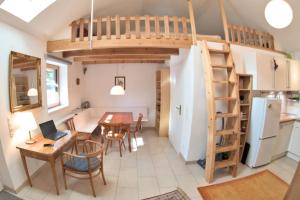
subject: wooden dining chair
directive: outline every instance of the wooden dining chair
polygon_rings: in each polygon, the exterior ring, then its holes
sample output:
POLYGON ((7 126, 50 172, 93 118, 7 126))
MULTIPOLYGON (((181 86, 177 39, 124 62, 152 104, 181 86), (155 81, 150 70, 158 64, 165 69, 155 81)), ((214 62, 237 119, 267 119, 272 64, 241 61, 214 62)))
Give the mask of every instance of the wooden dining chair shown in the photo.
MULTIPOLYGON (((72 154, 75 148, 76 152, 77 154, 78 152, 78 146, 82 146, 83 151, 84 150, 83 145, 85 141, 90 140, 91 140, 91 135, 90 133, 78 132, 76 138, 76 140, 75 144, 72 148, 71 152, 72 154)), ((65 121, 65 123, 67 127, 70 131, 76 131, 75 125, 74 123, 74 119, 73 117, 69 119, 65 121)))
POLYGON ((85 151, 78 154, 74 154, 66 152, 65 151, 61 157, 62 168, 65 188, 67 191, 67 183, 66 176, 69 176, 80 179, 89 179, 91 185, 93 196, 96 197, 95 189, 94 187, 93 178, 101 174, 105 186, 106 182, 104 174, 103 163, 103 144, 94 141, 88 140, 84 142, 83 147, 85 151))
POLYGON ((132 132, 135 139, 136 145, 137 143, 137 135, 142 129, 142 124, 143 114, 139 113, 138 121, 137 121, 136 125, 131 132, 132 132))
POLYGON ((106 147, 105 154, 106 156, 109 146, 112 146, 112 143, 115 141, 119 143, 119 149, 121 158, 122 156, 122 145, 126 151, 126 148, 124 140, 126 136, 127 132, 126 126, 125 126, 122 124, 103 124, 101 125, 105 128, 104 129, 105 138, 107 142, 106 147))

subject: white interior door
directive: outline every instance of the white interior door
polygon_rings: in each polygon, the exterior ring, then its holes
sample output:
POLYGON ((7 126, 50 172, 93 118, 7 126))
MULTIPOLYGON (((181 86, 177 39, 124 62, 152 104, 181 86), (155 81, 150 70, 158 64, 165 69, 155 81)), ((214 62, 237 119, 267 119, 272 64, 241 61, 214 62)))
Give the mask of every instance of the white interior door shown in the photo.
POLYGON ((182 113, 184 99, 183 98, 184 90, 183 73, 184 75, 181 65, 177 64, 172 66, 170 70, 171 74, 171 109, 170 107, 171 112, 170 129, 169 134, 171 143, 172 143, 176 150, 178 154, 179 153, 181 149, 181 140, 183 125, 183 116, 182 118, 183 111, 182 113))

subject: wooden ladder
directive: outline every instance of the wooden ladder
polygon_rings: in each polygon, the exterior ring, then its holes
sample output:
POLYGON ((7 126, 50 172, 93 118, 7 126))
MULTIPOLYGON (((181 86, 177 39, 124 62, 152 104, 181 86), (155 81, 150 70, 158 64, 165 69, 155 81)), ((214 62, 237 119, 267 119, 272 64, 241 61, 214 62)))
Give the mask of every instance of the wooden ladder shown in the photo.
POLYGON ((214 172, 218 169, 225 168, 229 168, 229 170, 232 174, 232 176, 236 176, 239 161, 240 139, 240 110, 239 91, 237 77, 229 44, 225 43, 222 43, 222 49, 215 49, 209 48, 207 42, 203 40, 203 47, 202 52, 205 68, 206 93, 208 109, 208 137, 206 161, 205 174, 205 178, 209 183, 213 181, 214 177, 214 172), (224 59, 224 64, 216 64, 212 62, 214 56, 216 56, 222 60, 224 59), (222 128, 218 127, 221 121, 223 123, 222 128), (222 112, 217 112, 217 109, 223 108, 222 112), (223 93, 219 97, 217 93, 223 93), (219 76, 216 75, 218 72, 219 76))

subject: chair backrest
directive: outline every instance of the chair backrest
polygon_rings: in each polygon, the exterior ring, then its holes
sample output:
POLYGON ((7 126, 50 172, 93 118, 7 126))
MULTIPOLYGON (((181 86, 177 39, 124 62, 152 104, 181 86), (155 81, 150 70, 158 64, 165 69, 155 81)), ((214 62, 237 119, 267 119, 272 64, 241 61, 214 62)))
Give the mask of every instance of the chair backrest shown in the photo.
POLYGON ((105 134, 106 134, 110 131, 114 132, 115 133, 123 133, 124 131, 125 129, 126 131, 126 127, 125 125, 120 123, 121 124, 116 124, 102 123, 101 125, 103 128, 102 129, 104 133, 105 134))
POLYGON ((65 123, 67 127, 70 131, 76 131, 75 125, 74 122, 74 118, 73 117, 65 121, 65 123))
POLYGON ((84 146, 86 154, 86 157, 90 158, 97 157, 103 157, 103 145, 101 143, 89 140, 88 140, 84 142, 84 146))
POLYGON ((138 121, 137 121, 135 129, 136 132, 140 130, 142 126, 142 124, 143 114, 139 113, 138 121))

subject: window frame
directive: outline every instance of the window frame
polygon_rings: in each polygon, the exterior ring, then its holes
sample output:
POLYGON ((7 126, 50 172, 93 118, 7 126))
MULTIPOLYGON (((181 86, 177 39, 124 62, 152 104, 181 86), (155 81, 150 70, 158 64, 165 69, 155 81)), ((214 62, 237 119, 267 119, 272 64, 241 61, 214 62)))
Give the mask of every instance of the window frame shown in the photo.
MULTIPOLYGON (((58 86, 57 89, 59 100, 58 103, 54 104, 50 106, 48 106, 48 94, 47 97, 47 106, 48 110, 57 107, 61 106, 61 99, 60 82, 60 66, 58 65, 51 64, 47 63, 46 66, 46 72, 47 74, 47 69, 52 69, 56 71, 56 82, 58 86)), ((46 93, 47 91, 47 90, 46 88, 46 93)), ((47 87, 47 83, 46 86, 47 87)))

